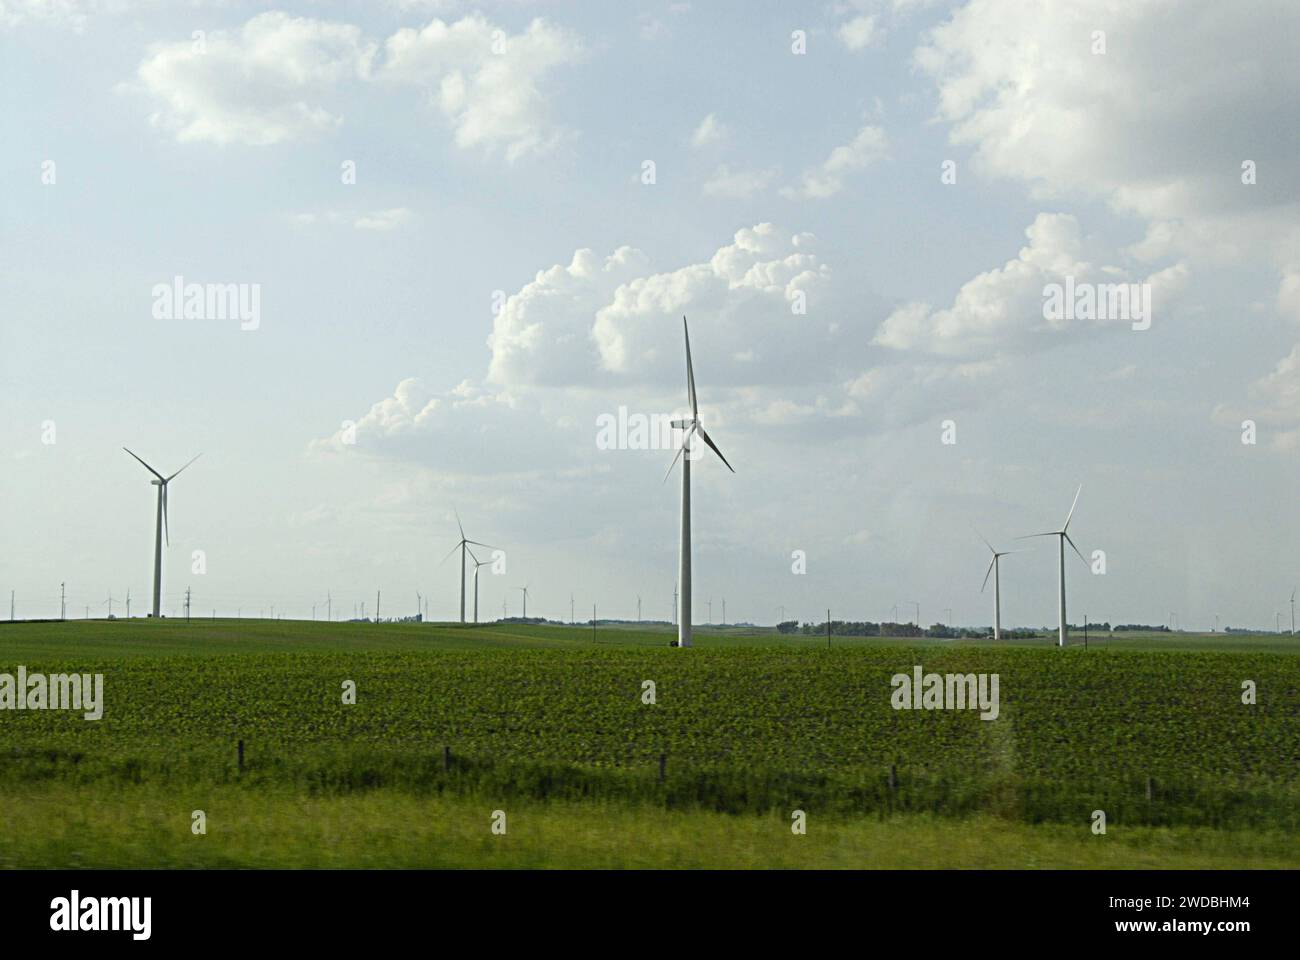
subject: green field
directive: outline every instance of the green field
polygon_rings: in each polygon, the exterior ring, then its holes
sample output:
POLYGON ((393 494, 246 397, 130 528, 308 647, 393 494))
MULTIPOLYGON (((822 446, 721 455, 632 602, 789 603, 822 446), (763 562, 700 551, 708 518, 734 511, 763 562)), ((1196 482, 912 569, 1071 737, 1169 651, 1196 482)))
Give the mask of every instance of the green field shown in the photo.
POLYGON ((1300 645, 1277 635, 1120 634, 1058 652, 1046 641, 915 641, 781 636, 769 631, 702 631, 689 652, 667 648, 669 632, 621 627, 390 625, 234 620, 0 623, 0 672, 103 673, 104 719, 89 723, 73 712, 0 710, 0 866, 1300 866, 1300 645), (983 722, 976 711, 891 709, 890 677, 919 665, 936 673, 998 673, 1001 715, 983 722), (808 815, 808 835, 792 836, 789 817, 798 808, 808 815), (207 835, 192 835, 189 816, 198 808, 209 818, 207 835), (507 811, 506 836, 488 830, 493 810, 507 811), (1106 812, 1107 834, 1093 835, 1091 814, 1106 812), (1256 684, 1257 704, 1241 703, 1245 679, 1256 684), (345 680, 356 685, 356 704, 341 702, 345 680), (641 702, 646 680, 655 682, 656 704, 641 702))

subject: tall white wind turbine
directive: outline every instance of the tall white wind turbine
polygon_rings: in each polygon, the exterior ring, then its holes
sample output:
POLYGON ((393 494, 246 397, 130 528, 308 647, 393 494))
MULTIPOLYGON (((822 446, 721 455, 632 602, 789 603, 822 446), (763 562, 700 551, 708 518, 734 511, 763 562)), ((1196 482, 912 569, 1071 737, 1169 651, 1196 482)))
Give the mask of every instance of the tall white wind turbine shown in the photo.
POLYGON ((1059 555, 1059 614, 1058 647, 1067 647, 1068 629, 1066 615, 1066 596, 1064 547, 1067 541, 1086 566, 1087 561, 1069 536, 1068 527, 1071 520, 1081 492, 1082 487, 1080 484, 1064 525, 1060 530, 1024 536, 1016 539, 1027 539, 1043 536, 1054 536, 1058 537, 1059 555))
POLYGON ((993 638, 996 640, 1000 639, 1000 557, 1007 555, 1024 551, 998 551, 981 535, 975 531, 991 552, 992 557, 981 588, 981 593, 986 589, 990 574, 994 577, 994 598, 995 604, 993 630, 993 638))
POLYGON ((692 630, 691 531, 690 479, 692 437, 697 433, 730 470, 734 470, 700 423, 689 341, 689 333, 686 318, 683 317, 687 374, 688 398, 691 410, 689 419, 671 421, 672 428, 684 431, 682 443, 665 477, 665 482, 678 460, 682 460, 682 487, 679 568, 680 595, 679 635, 677 645, 682 648, 691 646, 692 630))
POLYGON ((460 534, 460 540, 444 558, 439 563, 443 563, 459 549, 461 553, 460 564, 460 601, 459 620, 460 624, 465 624, 466 588, 466 552, 469 545, 476 545, 491 549, 496 549, 487 544, 467 539, 457 511, 454 511, 457 521, 460 534))
POLYGON ((197 455, 169 477, 164 477, 141 458, 127 448, 122 448, 157 478, 150 483, 159 487, 157 501, 155 545, 155 565, 153 591, 152 616, 157 619, 160 615, 162 552, 164 536, 169 547, 168 498, 168 483, 203 454, 197 455))

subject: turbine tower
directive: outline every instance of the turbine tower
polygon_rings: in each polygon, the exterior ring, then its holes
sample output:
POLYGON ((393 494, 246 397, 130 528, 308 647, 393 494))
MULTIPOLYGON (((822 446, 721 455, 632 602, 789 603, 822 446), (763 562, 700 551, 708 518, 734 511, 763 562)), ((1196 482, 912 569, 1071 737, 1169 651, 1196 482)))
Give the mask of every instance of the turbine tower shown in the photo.
POLYGON ((164 536, 169 547, 168 501, 167 484, 202 455, 197 455, 169 477, 164 477, 141 458, 127 448, 122 448, 157 478, 150 483, 158 487, 156 518, 155 549, 154 554, 155 564, 153 590, 152 617, 158 618, 160 614, 162 566, 162 552, 164 536))
POLYGON ((485 565, 489 565, 491 561, 479 561, 471 549, 469 553, 474 565, 474 592, 473 615, 473 623, 478 624, 478 586, 479 568, 485 565))
POLYGON ((993 630, 993 640, 1000 640, 1000 557, 1021 551, 996 551, 992 545, 976 530, 977 534, 991 552, 992 558, 981 588, 982 593, 986 587, 991 573, 993 577, 995 587, 994 591, 995 611, 993 630))
POLYGON ((1058 537, 1059 555, 1059 613, 1058 646, 1064 648, 1068 640, 1068 629, 1066 615, 1066 596, 1064 547, 1067 541, 1086 566, 1087 562, 1068 534, 1068 526, 1078 502, 1082 487, 1080 484, 1064 525, 1060 530, 1024 536, 1016 539, 1027 539, 1043 536, 1054 536, 1058 537))
POLYGON ((522 618, 526 620, 527 616, 526 609, 527 609, 528 587, 525 585, 524 587, 516 588, 522 590, 522 604, 523 602, 522 618))
POLYGON ((439 564, 443 563, 459 549, 461 553, 460 564, 460 599, 459 622, 465 624, 466 586, 466 552, 469 545, 477 545, 490 549, 496 549, 489 545, 477 541, 473 541, 466 538, 458 513, 454 509, 460 533, 460 540, 444 558, 439 564))
POLYGON ((690 478, 692 436, 697 433, 731 472, 735 472, 700 423, 689 341, 688 325, 684 315, 683 320, 686 359, 688 398, 691 410, 689 419, 671 421, 672 428, 684 431, 681 445, 665 477, 665 482, 679 459, 682 460, 682 487, 679 566, 680 596, 679 635, 677 645, 681 647, 691 647, 692 631, 691 529, 690 478))

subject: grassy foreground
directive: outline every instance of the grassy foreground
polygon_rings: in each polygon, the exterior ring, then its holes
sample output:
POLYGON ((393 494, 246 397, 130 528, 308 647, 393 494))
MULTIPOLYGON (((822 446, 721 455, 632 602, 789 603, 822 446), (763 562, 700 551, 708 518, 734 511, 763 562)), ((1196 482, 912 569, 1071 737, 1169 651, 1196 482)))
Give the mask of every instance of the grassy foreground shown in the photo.
POLYGON ((231 786, 170 794, 149 785, 111 792, 41 785, 0 794, 0 868, 784 868, 1142 869, 1293 868, 1300 866, 1300 838, 1287 833, 1155 828, 1111 828, 1105 836, 1093 836, 1087 824, 1026 826, 984 816, 960 819, 907 816, 850 820, 808 818, 806 836, 793 835, 788 817, 739 817, 698 810, 675 812, 649 807, 563 802, 493 805, 491 800, 443 796, 417 798, 398 791, 380 790, 348 797, 309 798, 288 793, 254 794, 231 786), (505 808, 507 834, 494 836, 489 828, 494 810, 505 808), (193 835, 190 815, 199 808, 207 815, 207 835, 193 835))
POLYGON ((72 710, 0 711, 0 867, 613 868, 1268 868, 1300 866, 1300 661, 1290 637, 1232 635, 1116 636, 1059 652, 1039 640, 1003 644, 837 637, 832 642, 735 628, 700 632, 696 651, 669 650, 664 629, 503 624, 470 629, 456 625, 139 620, 0 625, 0 671, 100 672, 105 676, 103 717, 91 723, 72 710), (986 723, 972 710, 894 710, 890 675, 923 664, 927 670, 1000 675, 1000 716, 986 723), (791 834, 790 811, 808 810, 808 835, 791 834), (1105 809, 1109 834, 1093 836, 1087 814, 1105 809), (493 810, 506 810, 509 833, 495 836, 488 827, 493 810), (207 813, 207 835, 190 832, 193 810, 207 813), (1243 681, 1257 688, 1257 702, 1243 703, 1243 681), (658 686, 654 704, 643 699, 648 678, 658 686), (342 687, 354 681, 355 703, 342 702, 342 687), (240 740, 248 747, 241 769, 234 748, 240 740))

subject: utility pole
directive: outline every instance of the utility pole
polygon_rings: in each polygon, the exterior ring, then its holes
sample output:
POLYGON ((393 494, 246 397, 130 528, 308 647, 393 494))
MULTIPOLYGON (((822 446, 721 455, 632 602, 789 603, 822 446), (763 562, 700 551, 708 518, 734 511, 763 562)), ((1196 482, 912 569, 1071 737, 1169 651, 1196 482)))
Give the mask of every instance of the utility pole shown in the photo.
POLYGON ((640 623, 642 619, 642 599, 640 595, 638 595, 637 600, 637 606, 638 612, 637 619, 640 623))
POLYGON ((185 613, 187 624, 190 620, 191 594, 191 589, 187 587, 185 595, 185 613))
POLYGON ((61 611, 60 620, 66 620, 66 596, 65 583, 61 582, 61 611))

